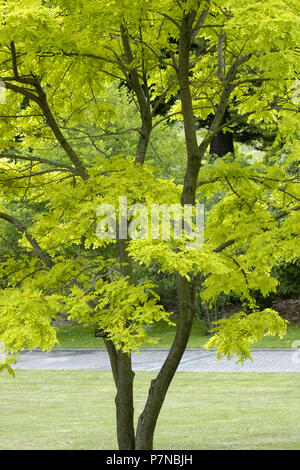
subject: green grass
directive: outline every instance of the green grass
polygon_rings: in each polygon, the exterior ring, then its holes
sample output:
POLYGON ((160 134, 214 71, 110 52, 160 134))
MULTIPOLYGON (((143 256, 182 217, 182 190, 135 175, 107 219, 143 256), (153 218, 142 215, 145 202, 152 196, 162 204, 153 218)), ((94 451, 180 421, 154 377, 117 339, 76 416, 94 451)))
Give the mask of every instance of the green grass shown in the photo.
MULTIPOLYGON (((57 335, 59 342, 56 348, 105 348, 102 338, 94 338, 94 327, 85 327, 81 325, 73 325, 71 326, 60 326, 56 327, 57 335)), ((287 334, 281 341, 279 337, 264 337, 263 341, 253 345, 253 348, 290 348, 294 340, 300 340, 300 324, 289 324, 287 334)), ((148 327, 149 334, 153 337, 160 338, 159 342, 156 344, 144 345, 143 348, 169 348, 172 342, 176 328, 169 327, 166 323, 159 323, 148 327)), ((193 327, 191 335, 188 344, 188 348, 201 348, 208 340, 210 336, 204 335, 204 327, 199 321, 195 321, 193 327)))
MULTIPOLYGON (((300 394, 300 374, 284 373, 192 373, 178 372, 172 383, 159 419, 155 439, 155 449, 300 449, 300 421, 299 416, 300 394)), ((15 379, 3 373, 0 376, 0 397, 1 403, 0 426, 0 449, 70 449, 116 449, 114 396, 115 390, 110 372, 67 370, 59 371, 31 371, 17 370, 15 379)), ((147 393, 149 382, 155 376, 150 372, 137 372, 135 380, 135 418, 141 412, 147 393)))

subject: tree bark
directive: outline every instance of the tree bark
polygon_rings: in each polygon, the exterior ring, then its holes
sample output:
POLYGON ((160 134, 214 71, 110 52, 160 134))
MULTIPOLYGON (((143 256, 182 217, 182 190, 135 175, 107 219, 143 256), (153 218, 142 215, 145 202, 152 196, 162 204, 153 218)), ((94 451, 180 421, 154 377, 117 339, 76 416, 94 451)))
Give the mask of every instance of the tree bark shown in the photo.
POLYGON ((118 349, 117 354, 118 371, 117 378, 117 394, 115 399, 116 409, 117 430, 117 434, 119 450, 133 450, 135 446, 134 417, 133 392, 133 388, 134 372, 132 371, 131 356, 132 355, 124 353, 118 349))
MULTIPOLYGON (((112 342, 106 340, 105 343, 109 356, 117 392, 115 399, 116 411, 117 435, 119 450, 133 450, 135 447, 134 410, 133 389, 134 373, 132 369, 131 354, 125 353, 121 350, 117 350, 112 342)), ((132 264, 130 259, 126 250, 126 241, 118 239, 119 254, 120 260, 120 267, 122 275, 128 277, 129 281, 133 282, 132 264)))
MULTIPOLYGON (((224 132, 221 130, 216 133, 211 140, 209 153, 212 155, 214 154, 220 157, 224 156, 228 153, 233 153, 234 151, 233 133, 228 131, 224 132)), ((227 109, 222 120, 222 124, 230 120, 230 115, 227 109)))
POLYGON ((150 140, 150 137, 152 129, 152 124, 150 114, 149 117, 147 112, 147 115, 144 117, 140 131, 140 135, 137 148, 136 154, 135 163, 143 164, 145 160, 147 148, 150 140))
MULTIPOLYGON (((130 353, 125 353, 121 350, 117 350, 112 341, 104 338, 105 345, 108 352, 115 384, 117 392, 115 397, 116 413, 117 437, 119 450, 133 450, 135 447, 134 410, 133 389, 134 373, 132 369, 131 357, 130 353)), ((122 274, 128 276, 132 280, 132 267, 127 253, 125 247, 125 240, 118 240, 121 270, 122 274)))
POLYGON ((185 278, 177 276, 177 289, 179 300, 179 315, 176 333, 173 343, 166 359, 158 375, 151 383, 145 408, 139 418, 136 433, 136 450, 149 450, 153 449, 153 443, 154 433, 158 417, 166 396, 168 390, 187 345, 193 322, 195 311, 195 306, 196 290, 198 282, 198 278, 194 280, 192 290, 189 281, 185 278))

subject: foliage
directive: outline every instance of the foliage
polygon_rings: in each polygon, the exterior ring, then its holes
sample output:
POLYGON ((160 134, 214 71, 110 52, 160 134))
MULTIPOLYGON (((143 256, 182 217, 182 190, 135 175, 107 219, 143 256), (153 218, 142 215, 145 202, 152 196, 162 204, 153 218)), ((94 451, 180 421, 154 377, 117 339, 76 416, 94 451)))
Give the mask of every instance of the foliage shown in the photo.
POLYGON ((299 283, 300 273, 300 262, 299 257, 287 263, 282 262, 274 268, 274 276, 278 281, 278 286, 277 291, 278 295, 284 298, 300 298, 300 287, 299 283))
MULTIPOLYGON (((275 291, 278 283, 271 271, 280 263, 299 259, 300 212, 299 157, 299 104, 297 100, 299 72, 300 9, 298 0, 268 0, 263 3, 252 0, 214 2, 202 1, 112 0, 108 2, 56 0, 45 2, 26 0, 17 4, 11 0, 1 3, 0 78, 6 88, 6 104, 1 108, 0 135, 0 223, 9 223, 20 233, 13 238, 17 248, 4 250, 0 260, 1 292, 0 338, 12 354, 25 346, 51 348, 56 340, 51 321, 57 312, 68 312, 71 318, 90 324, 94 322, 105 332, 118 393, 116 402, 119 418, 118 438, 122 449, 151 448, 156 421, 163 401, 188 339, 195 310, 199 279, 203 279, 199 300, 212 306, 221 295, 235 295, 240 297, 249 316, 239 315, 219 323, 213 343, 229 357, 235 352, 241 361, 250 356, 249 343, 264 332, 284 334, 285 328, 277 313, 267 308, 259 313, 254 294, 258 289, 264 297, 275 291), (170 319, 159 302, 153 283, 135 278, 132 270, 137 264, 147 269, 154 263, 158 266, 158 272, 176 276, 179 314, 174 342, 164 366, 151 386, 151 392, 137 430, 137 448, 134 442, 132 385, 133 375, 128 352, 151 340, 144 325, 170 319), (206 159, 206 153, 213 136, 220 131, 231 131, 240 117, 265 131, 277 132, 273 148, 281 147, 284 157, 280 162, 256 161, 239 154, 219 159, 206 159), (185 233, 179 240, 173 228, 170 239, 151 237, 151 229, 140 230, 154 204, 194 206, 196 202, 208 203, 203 246, 193 244, 192 235, 185 233), (136 237, 98 237, 109 218, 102 218, 100 205, 116 208, 115 233, 130 224, 136 237), (212 124, 199 137, 196 132, 196 119, 205 120, 213 114, 212 124), (174 102, 166 117, 157 114, 159 103, 174 102), (125 196, 132 212, 124 216, 117 203, 125 196), (225 109, 235 109, 233 120, 224 123, 225 109)), ((177 223, 176 215, 171 215, 171 223, 177 223)))
MULTIPOLYGON (((29 233, 41 242, 54 264, 50 269, 41 268, 39 257, 30 255, 4 260, 3 269, 11 271, 7 301, 2 303, 2 337, 8 348, 30 346, 51 347, 55 339, 49 324, 55 311, 68 310, 73 318, 88 322, 96 318, 118 347, 122 344, 126 351, 146 339, 139 326, 139 308, 143 313, 143 323, 166 316, 153 299, 146 300, 142 285, 132 287, 119 277, 111 281, 108 274, 110 267, 116 269, 115 263, 99 255, 99 250, 109 244, 108 240, 101 241, 96 234, 96 206, 118 200, 119 196, 127 194, 130 203, 179 203, 181 187, 158 178, 156 169, 135 167, 125 156, 133 152, 133 139, 121 138, 120 155, 116 156, 116 142, 111 134, 122 135, 123 129, 138 127, 133 105, 125 91, 116 92, 115 86, 98 80, 97 63, 87 56, 83 63, 77 53, 64 56, 65 49, 74 50, 76 37, 76 50, 84 56, 96 42, 106 27, 113 28, 124 10, 134 25, 137 13, 132 5, 118 3, 117 16, 107 21, 105 6, 101 11, 93 4, 73 8, 65 2, 55 2, 51 9, 30 0, 28 8, 23 5, 10 11, 8 3, 2 8, 6 20, 3 30, 4 37, 13 37, 19 53, 26 53, 19 67, 19 74, 34 73, 42 76, 49 101, 60 112, 61 120, 68 119, 67 131, 71 140, 77 134, 88 132, 89 148, 85 139, 76 146, 88 168, 90 179, 85 183, 73 175, 46 171, 44 164, 35 163, 34 185, 23 186, 20 173, 32 180, 32 167, 21 161, 3 160, 1 175, 3 209, 8 210, 13 199, 17 215, 25 201, 39 203, 45 208, 35 214, 29 233), (97 314, 91 303, 98 298, 98 309, 110 305, 112 292, 121 294, 113 308, 114 315, 97 314), (104 130, 102 138, 90 139, 90 121, 99 123, 104 130), (128 295, 125 311, 119 306, 125 301, 121 290, 136 290, 136 294, 128 295), (72 10, 72 16, 57 15, 61 7, 72 10), (12 323, 10 303, 18 312, 12 323), (83 96, 90 97, 92 93, 95 99, 84 103, 83 96), (76 67, 76 83, 70 66, 76 67), (19 23, 31 24, 29 28, 18 27, 19 23), (47 314, 40 321, 38 312, 47 314), (64 69, 64 81, 58 85, 64 69), (131 328, 120 328, 130 322, 131 328), (100 29, 99 18, 105 19, 100 29), (27 313, 36 317, 27 320, 27 313), (63 29, 58 36, 57 26, 63 29), (99 158, 99 150, 106 155, 99 158), (74 114, 71 109, 82 109, 74 114), (83 24, 88 27, 80 33, 83 24), (111 97, 120 96, 119 101, 111 97)), ((290 205, 299 195, 299 187, 289 180, 284 168, 278 166, 268 167, 260 163, 243 166, 241 156, 232 161, 221 159, 207 164, 199 171, 199 198, 205 202, 218 193, 223 195, 207 215, 204 247, 195 252, 186 250, 182 242, 138 239, 129 243, 129 253, 136 262, 148 265, 155 259, 162 272, 177 273, 188 278, 200 272, 206 276, 201 299, 212 303, 221 293, 238 295, 252 305, 253 301, 252 291, 259 286, 264 296, 275 290, 277 282, 269 273, 280 258, 290 260, 298 256, 297 230, 299 214, 295 212, 278 227, 271 214, 290 205), (222 254, 213 253, 216 246, 233 237, 237 241, 222 254)), ((240 113, 249 109, 257 111, 251 118, 257 123, 274 121, 277 113, 282 135, 284 111, 280 109, 268 114, 259 111, 287 86, 279 80, 275 92, 269 76, 280 73, 284 63, 286 73, 295 66, 287 47, 292 48, 297 26, 289 22, 289 39, 284 41, 285 55, 279 50, 269 55, 269 23, 262 8, 262 21, 256 25, 256 32, 263 38, 262 49, 258 55, 265 79, 254 95, 251 90, 251 76, 255 77, 256 54, 249 59, 248 67, 253 71, 248 76, 247 89, 242 91, 247 100, 242 100, 240 88, 236 87, 231 97, 240 113)), ((8 93, 9 113, 24 117, 21 121, 7 116, 2 122, 3 148, 12 147, 16 153, 31 148, 34 159, 38 141, 39 155, 62 163, 67 162, 61 149, 54 157, 55 145, 49 152, 47 142, 53 140, 49 127, 41 126, 40 117, 29 117, 38 111, 39 106, 33 100, 26 108, 20 108, 19 94, 8 93), (13 136, 19 133, 23 138, 16 142, 13 136)), ((253 9, 242 3, 233 10, 224 29, 229 37, 240 27, 240 41, 244 39, 253 9)), ((204 79, 214 54, 208 51, 194 67, 193 78, 197 83, 204 79)), ((168 66, 149 76, 155 97, 166 79, 173 83, 168 66)), ((198 113, 203 119, 207 115, 205 103, 216 98, 221 84, 214 82, 206 88, 207 97, 198 113)), ((168 167, 169 147, 161 146, 158 133, 159 156, 168 167)), ((215 33, 209 28, 202 33, 206 41, 213 43, 215 33)), ((24 233, 19 243, 26 252, 32 248, 24 233)), ((246 44, 244 53, 258 47, 254 36, 246 44)), ((94 55, 108 52, 105 43, 98 42, 94 55)), ((107 54, 102 66, 112 73, 114 69, 107 54)), ((155 49, 167 44, 162 34, 155 44, 155 49)), ((288 26, 286 12, 276 27, 288 26)), ((154 59, 148 47, 145 60, 153 63, 154 59)), ((148 46, 154 42, 150 38, 150 31, 145 29, 148 46)), ((217 20, 223 16, 220 10, 212 9, 217 20)), ((170 96, 178 90, 175 85, 166 92, 170 96)), ((178 102, 171 112, 178 111, 178 102)), ((171 59, 164 58, 167 65, 171 59)))
POLYGON ((229 319, 221 319, 216 322, 217 326, 214 330, 216 333, 208 342, 205 346, 206 350, 212 347, 217 347, 218 355, 216 356, 220 359, 223 355, 230 359, 236 354, 239 356, 237 362, 244 363, 245 360, 251 357, 250 352, 250 345, 258 341, 262 341, 263 336, 271 336, 278 335, 281 337, 286 334, 287 326, 287 321, 280 318, 274 310, 266 309, 264 311, 258 312, 254 312, 248 315, 243 312, 232 315, 229 319))

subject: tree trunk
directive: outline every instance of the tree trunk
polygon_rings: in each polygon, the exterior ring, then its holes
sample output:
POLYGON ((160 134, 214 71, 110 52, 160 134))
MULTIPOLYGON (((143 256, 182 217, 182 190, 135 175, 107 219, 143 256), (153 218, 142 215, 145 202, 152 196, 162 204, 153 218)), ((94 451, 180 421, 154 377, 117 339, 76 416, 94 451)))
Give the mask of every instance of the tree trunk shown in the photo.
MULTIPOLYGON (((219 157, 225 156, 228 153, 233 153, 234 151, 233 132, 224 132, 220 131, 215 135, 214 135, 211 141, 209 153, 217 155, 219 157)), ((227 109, 223 117, 222 124, 223 124, 231 118, 227 109)))
MULTIPOLYGON (((132 369, 131 354, 122 352, 122 350, 117 350, 114 344, 104 336, 105 345, 108 352, 117 393, 115 398, 116 412, 117 436, 119 450, 134 450, 135 448, 134 410, 133 389, 134 373, 132 369)), ((130 259, 126 250, 126 241, 118 239, 118 243, 120 263, 120 268, 122 275, 128 277, 129 281, 133 282, 132 264, 130 259)))
MULTIPOLYGON (((142 123, 140 131, 140 136, 136 153, 135 163, 144 164, 146 152, 152 128, 152 120, 150 100, 150 95, 147 80, 147 74, 143 70, 143 87, 136 69, 137 68, 131 67, 129 72, 125 76, 129 88, 133 90, 136 96, 139 107, 139 110, 142 123)), ((129 66, 134 61, 134 57, 131 48, 130 42, 127 33, 126 25, 122 24, 120 29, 123 47, 126 60, 129 66)))
MULTIPOLYGON (((196 311, 197 290, 200 278, 200 273, 190 281, 177 274, 177 290, 179 306, 179 315, 176 333, 174 340, 168 355, 156 379, 152 380, 145 408, 139 418, 136 435, 136 450, 146 449, 150 451, 153 447, 153 440, 156 423, 167 392, 187 345, 196 311)), ((226 109, 228 98, 231 90, 230 86, 226 86, 222 95, 217 113, 212 124, 207 138, 198 147, 189 78, 189 55, 192 33, 193 13, 189 13, 183 19, 179 41, 178 79, 179 83, 187 153, 187 165, 181 199, 182 205, 195 203, 197 183, 202 158, 221 122, 226 109)))
POLYGON ((126 354, 119 350, 117 352, 118 365, 117 388, 117 394, 115 399, 116 409, 117 433, 119 450, 133 450, 135 446, 134 419, 133 390, 133 386, 134 372, 132 371, 131 356, 130 354, 126 354))
POLYGON ((137 148, 136 154, 135 163, 143 164, 145 160, 147 148, 150 140, 150 138, 152 127, 152 121, 150 115, 148 116, 144 116, 140 132, 140 135, 137 148))
MULTIPOLYGON (((118 352, 117 362, 113 357, 113 361, 117 363, 117 395, 116 400, 119 449, 153 450, 154 433, 158 417, 167 392, 187 345, 191 330, 196 309, 196 298, 200 275, 195 276, 191 282, 177 274, 177 290, 179 305, 178 323, 174 340, 166 359, 156 378, 151 383, 145 407, 138 420, 136 435, 134 440, 133 409, 133 374, 131 364, 131 357, 118 352)), ((196 130, 189 79, 189 56, 191 41, 194 33, 192 27, 197 13, 193 11, 184 16, 181 26, 179 42, 178 75, 187 153, 187 166, 182 193, 181 201, 182 205, 189 204, 194 205, 199 171, 202 159, 213 137, 218 131, 228 104, 228 100, 233 88, 232 84, 239 66, 250 58, 249 54, 238 58, 230 68, 225 78, 223 90, 216 113, 208 133, 198 147, 197 141, 196 130)), ((151 131, 151 126, 148 134, 141 132, 136 161, 143 163, 151 131)), ((122 274, 127 275, 126 271, 132 265, 125 249, 125 243, 119 239, 119 248, 122 274), (122 266, 128 266, 123 271, 122 266)), ((137 80, 135 90, 141 104, 140 109, 142 113, 147 109, 140 85, 137 80)), ((130 60, 131 56, 128 39, 123 28, 122 35, 124 47, 130 60)), ((146 122, 144 113, 142 119, 142 129, 146 122)), ((132 69, 132 77, 136 79, 136 71, 132 69)))
POLYGON ((233 153, 234 151, 233 140, 233 134, 229 132, 224 133, 220 130, 213 138, 211 142, 210 149, 210 154, 215 154, 219 157, 225 156, 228 153, 233 153))
MULTIPOLYGON (((156 423, 167 392, 187 345, 191 330, 195 313, 196 290, 198 278, 194 279, 191 283, 185 278, 177 275, 177 292, 179 304, 179 314, 176 334, 173 343, 166 359, 158 375, 151 383, 145 408, 139 418, 136 435, 136 450, 151 450, 153 446, 153 440, 156 423)), ((195 204, 195 196, 198 174, 201 162, 196 134, 196 129, 189 83, 189 52, 191 43, 193 15, 188 13, 183 20, 179 42, 178 78, 180 90, 187 154, 187 166, 181 200, 181 204, 195 204)))
POLYGON ((166 394, 177 369, 188 342, 193 322, 195 311, 196 288, 198 279, 194 279, 192 290, 189 281, 185 278, 178 276, 177 281, 177 289, 179 300, 179 315, 176 333, 173 343, 166 359, 158 375, 151 383, 147 401, 144 409, 138 420, 136 435, 136 450, 149 450, 153 449, 153 441, 155 428, 160 411, 165 399, 166 394))

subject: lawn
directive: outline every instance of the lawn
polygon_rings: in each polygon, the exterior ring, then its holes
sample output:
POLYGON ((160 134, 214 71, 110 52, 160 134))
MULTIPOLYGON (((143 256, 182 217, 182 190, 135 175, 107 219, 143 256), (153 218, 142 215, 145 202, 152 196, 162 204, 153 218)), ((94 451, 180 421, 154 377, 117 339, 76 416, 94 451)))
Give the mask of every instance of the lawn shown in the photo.
MULTIPOLYGON (((282 373, 259 374, 255 373, 191 373, 179 372, 172 383, 158 422, 155 443, 155 449, 300 449, 300 374, 282 373)), ((115 414, 113 398, 115 391, 110 372, 88 371, 41 371, 17 370, 15 379, 4 373, 0 374, 0 396, 1 404, 0 427, 0 449, 70 449, 117 449, 115 433, 115 414)), ((145 401, 148 386, 153 374, 149 372, 137 372, 135 380, 135 408, 137 417, 145 401)))
MULTIPOLYGON (((59 342, 56 348, 105 348, 102 338, 95 338, 94 333, 95 327, 85 327, 81 325, 72 325, 70 326, 57 326, 56 329, 59 342)), ((263 341, 252 345, 255 348, 290 348, 294 340, 300 340, 300 324, 288 324, 288 334, 282 340, 278 337, 264 337, 263 341)), ((173 339, 175 332, 175 328, 170 327, 164 323, 159 323, 147 327, 150 335, 155 338, 161 338, 156 344, 143 345, 142 348, 169 348, 173 339)), ((195 320, 188 344, 188 348, 198 348, 203 347, 210 337, 204 334, 205 331, 203 325, 199 322, 195 320)))

